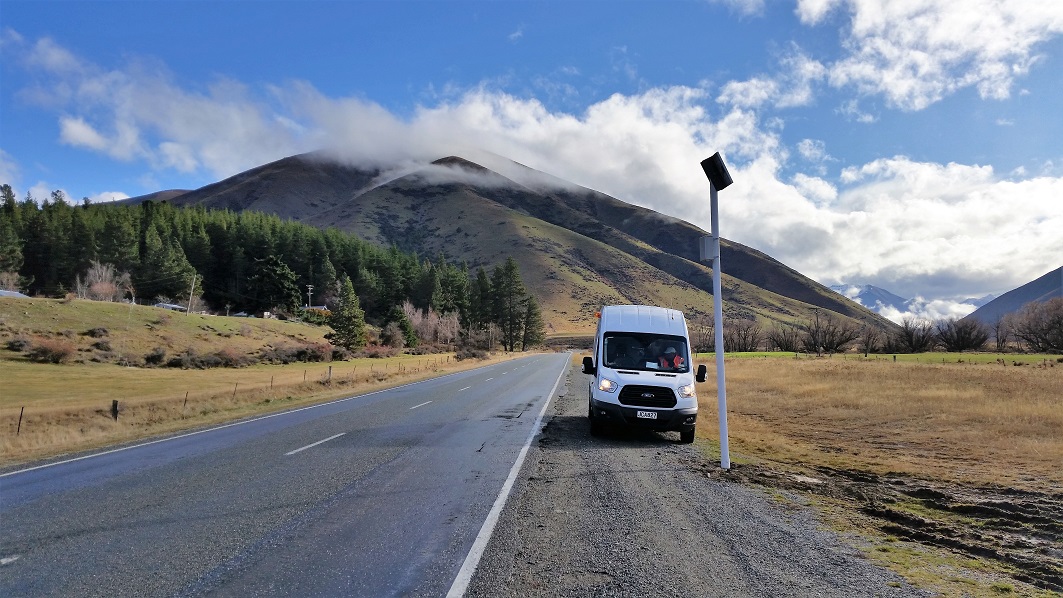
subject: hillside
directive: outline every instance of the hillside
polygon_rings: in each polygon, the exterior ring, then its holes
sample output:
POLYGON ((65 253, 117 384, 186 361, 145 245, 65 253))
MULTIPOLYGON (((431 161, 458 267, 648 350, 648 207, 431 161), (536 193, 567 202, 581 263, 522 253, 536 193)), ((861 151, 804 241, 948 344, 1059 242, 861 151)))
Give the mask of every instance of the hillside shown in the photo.
POLYGON ((302 348, 313 345, 327 346, 323 336, 329 329, 297 322, 266 319, 184 314, 157 307, 98 301, 0 297, 0 359, 20 359, 22 352, 10 350, 9 343, 17 338, 32 344, 42 339, 57 340, 69 345, 76 352, 71 361, 143 365, 145 355, 155 352, 171 357, 190 351, 195 354, 209 354, 223 349, 237 356, 257 356, 268 350, 283 348, 302 348))
MULTIPOLYGON (((711 313, 711 269, 697 261, 698 240, 705 232, 690 224, 541 173, 495 156, 492 170, 459 157, 444 158, 426 166, 401 173, 346 165, 312 154, 286 158, 174 198, 171 203, 223 209, 264 211, 324 228, 335 227, 383 246, 392 245, 427 256, 445 255, 449 260, 488 267, 498 263, 501 256, 514 255, 526 284, 541 302, 549 333, 587 332, 594 327, 593 310, 605 303, 648 303, 677 307, 694 315, 711 313)), ((889 327, 890 323, 757 250, 724 239, 722 254, 725 308, 730 317, 756 318, 764 323, 805 319, 813 308, 827 309, 845 317, 889 327)))
POLYGON ((1063 266, 1045 274, 1035 280, 1003 294, 982 306, 965 318, 975 319, 987 324, 991 324, 1004 316, 1018 311, 1029 302, 1043 302, 1055 297, 1063 296, 1063 266))

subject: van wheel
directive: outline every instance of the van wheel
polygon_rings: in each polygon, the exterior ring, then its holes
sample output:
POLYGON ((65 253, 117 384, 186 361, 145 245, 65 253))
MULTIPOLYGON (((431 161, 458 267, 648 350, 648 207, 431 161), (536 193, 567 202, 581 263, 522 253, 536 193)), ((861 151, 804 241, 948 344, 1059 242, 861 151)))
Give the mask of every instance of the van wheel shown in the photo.
POLYGON ((695 429, 691 428, 690 430, 684 430, 680 431, 680 439, 681 443, 688 444, 694 442, 695 434, 695 429))
POLYGON ((602 432, 602 425, 598 419, 594 417, 593 408, 589 407, 588 412, 589 429, 592 436, 600 436, 602 432))

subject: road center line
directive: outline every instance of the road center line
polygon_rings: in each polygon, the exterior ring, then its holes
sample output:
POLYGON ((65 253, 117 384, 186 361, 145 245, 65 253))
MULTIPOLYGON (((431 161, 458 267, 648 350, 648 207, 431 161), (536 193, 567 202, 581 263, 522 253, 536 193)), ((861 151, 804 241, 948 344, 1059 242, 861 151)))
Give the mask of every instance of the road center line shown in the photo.
POLYGON ((493 377, 489 378, 488 378, 484 381, 488 381, 493 380, 493 377))
POLYGON ((461 392, 467 390, 471 388, 471 385, 470 387, 466 387, 461 389, 460 388, 458 392, 461 392))
POLYGON ((289 456, 298 453, 302 451, 316 446, 334 439, 345 435, 345 433, 340 433, 335 435, 313 443, 309 445, 296 449, 285 454, 285 456, 289 456))
POLYGON ((434 401, 426 401, 426 402, 419 404, 408 409, 411 410, 412 410, 417 408, 428 404, 434 401))

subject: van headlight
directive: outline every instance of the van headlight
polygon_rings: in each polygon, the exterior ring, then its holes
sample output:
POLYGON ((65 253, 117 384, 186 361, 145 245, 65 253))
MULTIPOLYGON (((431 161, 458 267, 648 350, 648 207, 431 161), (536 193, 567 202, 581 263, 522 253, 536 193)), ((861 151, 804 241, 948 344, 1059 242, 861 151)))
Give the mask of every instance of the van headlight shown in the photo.
POLYGON ((695 387, 694 383, 689 385, 683 385, 678 388, 678 394, 683 398, 691 398, 696 396, 695 387))
POLYGON ((617 383, 607 378, 601 378, 598 385, 599 390, 610 393, 612 393, 616 391, 618 387, 617 383))

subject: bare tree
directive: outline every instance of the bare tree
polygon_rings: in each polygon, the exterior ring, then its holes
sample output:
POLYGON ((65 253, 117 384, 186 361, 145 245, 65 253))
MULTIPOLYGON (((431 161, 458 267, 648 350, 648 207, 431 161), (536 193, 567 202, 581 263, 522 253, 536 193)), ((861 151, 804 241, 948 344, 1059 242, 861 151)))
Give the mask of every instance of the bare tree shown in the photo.
POLYGON ((16 292, 20 290, 20 277, 17 272, 11 271, 0 272, 0 290, 10 291, 14 291, 16 292))
POLYGON ((75 280, 75 293, 79 298, 100 301, 119 301, 133 290, 129 273, 118 273, 113 265, 92 260, 83 280, 79 275, 75 280))
POLYGON ((1006 351, 1013 332, 1013 320, 1011 316, 1007 314, 1001 314, 991 324, 996 352, 1004 352, 1006 351))
POLYGON ((948 318, 937 322, 936 327, 936 336, 938 341, 947 351, 956 352, 981 349, 989 339, 990 333, 988 328, 978 320, 972 319, 957 320, 956 318, 948 318))
POLYGON ((800 341, 801 331, 796 325, 775 323, 766 333, 769 346, 780 351, 789 352, 797 352, 800 347, 800 341))
POLYGON ((713 352, 715 349, 715 332, 714 319, 709 317, 702 316, 691 320, 689 331, 691 338, 692 347, 695 352, 713 352))
POLYGON ((859 339, 860 343, 860 347, 866 358, 870 352, 876 352, 882 334, 882 330, 877 327, 866 323, 861 329, 859 339))
POLYGON ((762 330, 755 320, 737 319, 728 319, 724 326, 724 352, 752 352, 758 349, 762 339, 762 330))
POLYGON ((1026 343, 1029 350, 1037 352, 1054 353, 1063 353, 1063 297, 1050 299, 1046 302, 1029 302, 1017 313, 1014 334, 1026 343))
POLYGON ((458 336, 460 328, 460 320, 458 312, 450 312, 439 317, 438 337, 438 341, 449 346, 458 336))
POLYGON ((905 317, 902 321, 900 330, 897 334, 895 343, 891 343, 891 347, 896 348, 898 352, 905 352, 918 353, 925 352, 933 348, 936 338, 933 322, 923 320, 918 320, 912 317, 905 317))
POLYGON ((847 345, 858 338, 859 330, 852 324, 848 322, 842 323, 832 314, 822 314, 816 309, 804 330, 804 335, 801 339, 801 347, 805 352, 820 355, 824 353, 831 354, 844 351, 847 345))

